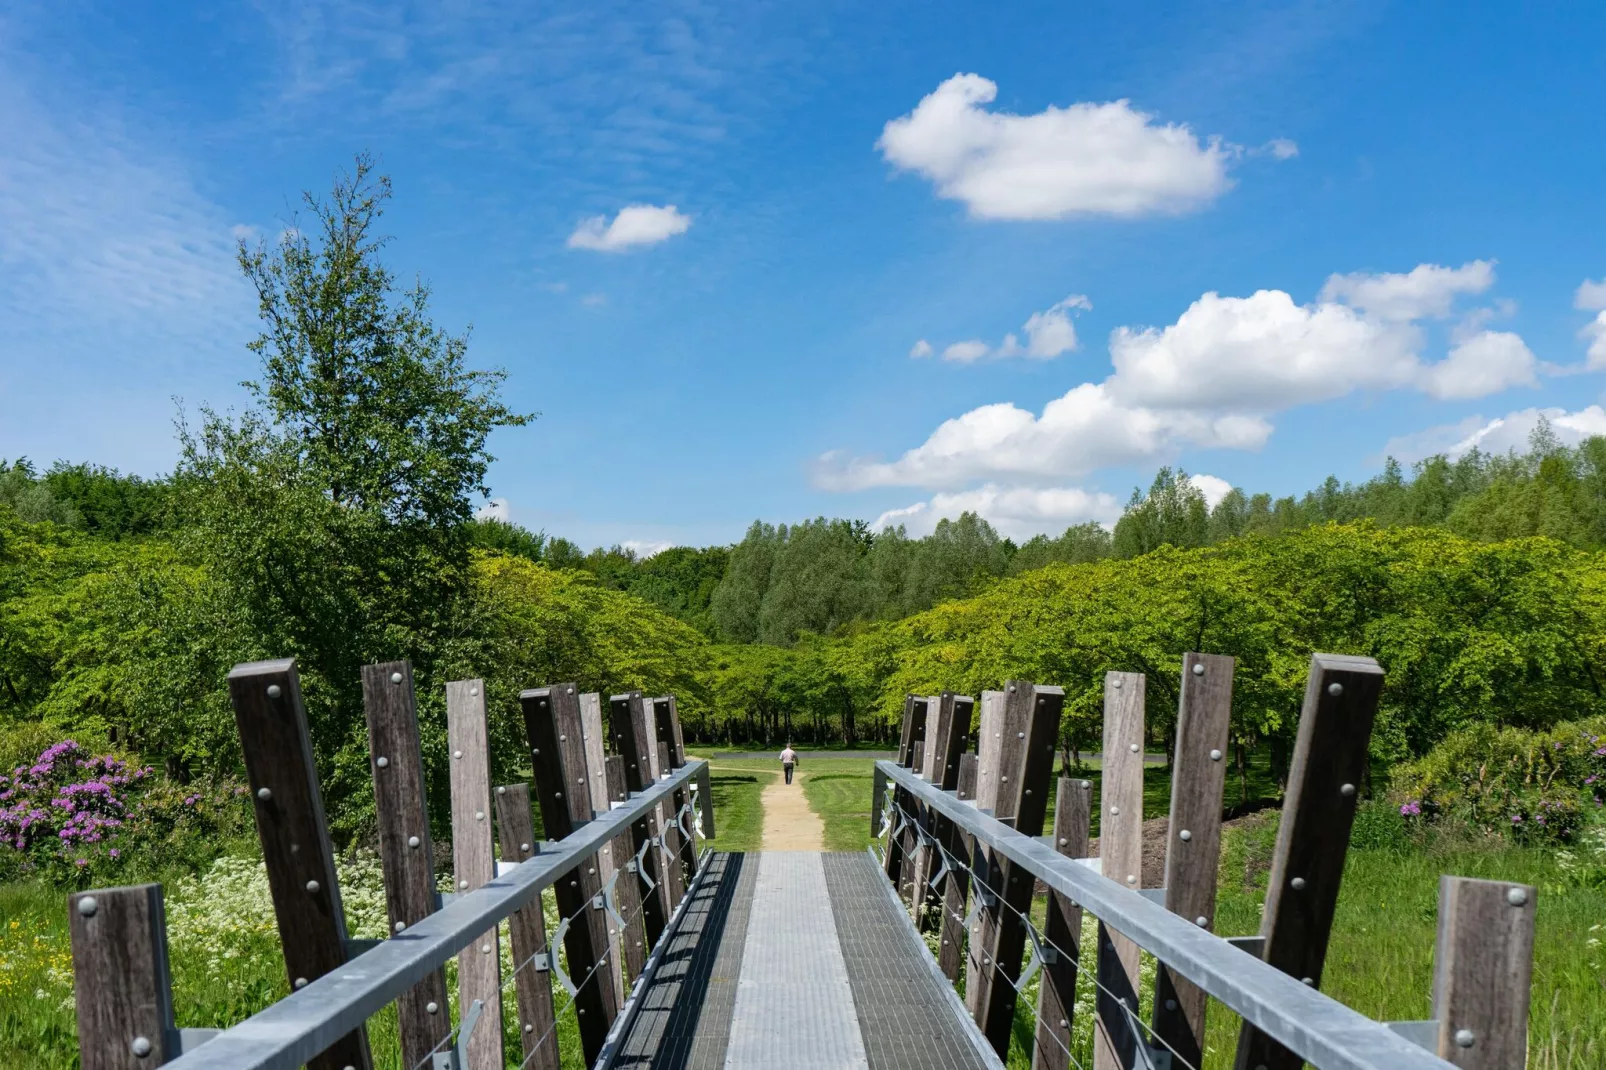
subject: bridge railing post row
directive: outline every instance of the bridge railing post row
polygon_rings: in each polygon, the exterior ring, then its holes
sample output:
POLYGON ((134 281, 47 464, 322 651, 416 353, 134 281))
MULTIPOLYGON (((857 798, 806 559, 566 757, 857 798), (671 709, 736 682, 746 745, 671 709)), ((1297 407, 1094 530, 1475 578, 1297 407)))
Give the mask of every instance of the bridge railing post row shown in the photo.
MULTIPOLYGON (((620 914, 626 919, 621 938, 624 966, 632 983, 642 973, 648 952, 641 888, 632 849, 632 834, 627 830, 611 841, 613 856, 619 860, 620 878, 615 887, 620 914)), ((605 769, 611 806, 622 805, 628 797, 625 774, 625 758, 616 753, 605 756, 605 769)))
MULTIPOLYGON (((677 808, 672 800, 659 808, 660 841, 663 848, 662 867, 665 877, 667 906, 671 916, 685 894, 686 882, 682 865, 681 840, 677 815, 677 808)), ((670 771, 670 747, 661 737, 656 744, 657 768, 661 777, 670 771)))
MULTIPOLYGON (((950 982, 957 982, 962 973, 965 961, 966 935, 965 925, 970 887, 969 871, 961 866, 950 865, 946 877, 943 895, 939 951, 939 965, 950 982)), ((956 795, 959 800, 974 804, 978 775, 978 757, 973 751, 960 754, 956 795)), ((947 847, 953 859, 965 861, 971 858, 973 847, 972 839, 950 821, 947 847)))
MULTIPOLYGON (((1173 769, 1164 885, 1166 909, 1213 932, 1220 855, 1223 801, 1235 660, 1229 656, 1189 653, 1183 657, 1173 769)), ((1202 1061, 1207 994, 1162 963, 1157 963, 1153 1033, 1188 1065, 1199 1066, 1202 1061)))
MULTIPOLYGON (((918 849, 920 844, 918 831, 919 807, 912 796, 906 794, 903 799, 907 804, 904 811, 907 816, 899 841, 899 879, 896 885, 900 895, 906 902, 913 903, 919 859, 918 849)), ((918 774, 923 774, 925 745, 929 719, 932 713, 927 697, 910 695, 906 701, 906 715, 910 720, 910 736, 905 759, 901 764, 918 774)))
MULTIPOLYGON (((894 889, 901 889, 903 882, 903 871, 906 861, 902 836, 894 834, 901 823, 895 819, 885 831, 888 837, 883 859, 885 872, 894 889)), ((912 760, 915 696, 906 693, 896 763, 907 768, 912 760)), ((894 786, 894 798, 900 805, 906 802, 906 792, 901 788, 894 786)), ((879 810, 872 817, 872 821, 878 820, 879 810)))
POLYGON ((157 883, 73 893, 68 899, 68 918, 71 940, 79 1052, 82 1070, 130 1070, 163 1065, 178 1054, 182 1046, 174 1021, 162 889, 157 883))
MULTIPOLYGON (((459 895, 478 888, 496 876, 490 784, 488 727, 483 680, 449 681, 446 688, 452 842, 455 886, 459 895)), ((467 1060, 472 1069, 503 1066, 502 988, 499 926, 493 926, 473 941, 458 957, 459 1015, 462 1019, 476 1000, 481 1004, 480 1016, 467 1042, 467 1060)))
MULTIPOLYGON (((1104 727, 1099 806, 1099 857, 1102 875, 1135 891, 1142 888, 1143 795, 1146 678, 1142 673, 1110 672, 1105 677, 1104 727)), ((1138 1062, 1137 1046, 1145 1043, 1134 1023, 1139 1010, 1139 950, 1137 945, 1101 920, 1097 932, 1094 1070, 1131 1070, 1138 1062)))
MULTIPOLYGON (((579 698, 574 684, 565 683, 524 691, 520 696, 531 754, 536 791, 548 839, 562 839, 593 819, 579 698)), ((595 853, 556 882, 553 889, 560 916, 576 920, 568 927, 564 943, 571 982, 578 988, 573 996, 586 1063, 594 1063, 619 1009, 612 982, 599 967, 608 953, 607 913, 593 905, 602 889, 595 853)))
MULTIPOLYGON (((992 890, 998 886, 998 876, 994 869, 992 853, 985 845, 973 841, 971 866, 977 880, 971 891, 976 901, 976 916, 967 934, 965 1003, 972 1016, 979 1018, 991 977, 990 970, 984 968, 983 948, 992 942, 999 907, 992 890)), ((997 808, 1005 722, 1005 692, 988 690, 981 693, 977 746, 977 780, 975 805, 983 813, 994 817, 997 808)))
MULTIPOLYGON (((623 756, 626 787, 631 794, 642 791, 657 781, 655 717, 638 690, 610 698, 610 725, 617 752, 623 756)), ((670 917, 664 871, 656 844, 660 830, 658 811, 655 807, 632 824, 633 858, 637 859, 648 951, 658 943, 670 917)))
MULTIPOLYGON (((319 782, 294 659, 238 664, 229 674, 228 683, 243 752, 287 973, 295 990, 345 965, 348 957, 347 935, 319 782)), ((313 1070, 367 1070, 371 1065, 366 1029, 360 1028, 339 1039, 307 1064, 313 1070)), ((402 682, 386 684, 411 699, 410 668, 399 662, 402 682)), ((447 1018, 442 984, 441 1020, 447 1018)))
MULTIPOLYGON (((667 761, 663 767, 670 771, 683 767, 687 762, 676 697, 672 695, 653 699, 659 741, 667 743, 667 761)), ((694 835, 684 835, 679 816, 690 795, 685 791, 677 791, 673 797, 672 806, 675 813, 672 841, 678 846, 678 862, 683 896, 685 884, 694 877, 697 866, 697 852, 694 835)))
MULTIPOLYGON (((1285 973, 1319 989, 1373 725, 1384 676, 1375 659, 1318 653, 1312 658, 1268 882, 1261 929, 1264 961, 1285 973)), ((1246 1021, 1241 1028, 1235 1063, 1237 1070, 1299 1070, 1303 1059, 1246 1021)))
MULTIPOLYGON (((513 913, 508 920, 509 938, 514 960, 514 978, 525 1070, 559 1070, 560 1061, 554 1024, 555 1018, 550 974, 542 960, 548 948, 541 896, 537 896, 531 904, 513 913)), ((535 856, 537 849, 528 784, 498 785, 494 794, 497 830, 502 860, 520 864, 535 856)))
MULTIPOLYGON (((400 661, 363 666, 362 677, 380 853, 390 935, 396 936, 434 912, 438 905, 432 843, 425 794, 421 749, 410 663, 400 661)), ((410 1066, 418 1065, 448 1037, 451 1027, 444 970, 435 971, 397 1000, 399 1038, 403 1059, 410 1066)))
MULTIPOLYGON (((593 816, 602 816, 610 810, 604 734, 600 693, 583 693, 579 702, 585 751, 588 800, 593 816)), ((604 920, 608 941, 609 952, 604 970, 610 977, 616 1005, 622 1008, 625 1000, 624 961, 620 952, 623 934, 618 931, 616 921, 610 916, 604 920)), ((607 888, 612 880, 616 899, 619 884, 624 882, 613 880, 620 862, 614 849, 614 841, 609 841, 597 853, 598 880, 603 888, 607 888)))
MULTIPOLYGON (((1081 942, 1082 910, 1067 897, 1057 892, 1050 892, 1043 934, 1054 949, 1043 966, 1037 1011, 1036 1037, 1032 1057, 1033 1070, 1069 1070, 1081 942)), ((1055 851, 1068 858, 1086 858, 1089 850, 1092 791, 1091 781, 1062 776, 1058 781, 1053 832, 1055 851)))
POLYGON ((1528 1063, 1527 1027, 1531 988, 1536 899, 1536 888, 1509 882, 1445 876, 1441 878, 1433 1003, 1437 1055, 1462 1070, 1522 1070, 1528 1063))
MULTIPOLYGON (((930 845, 935 832, 934 815, 923 806, 917 805, 919 841, 914 854, 915 861, 910 898, 910 911, 917 927, 923 931, 930 928, 933 899, 931 880, 938 869, 940 853, 930 845)), ((942 696, 926 696, 925 736, 918 760, 918 770, 926 781, 940 787, 939 751, 941 734, 942 696)))
MULTIPOLYGON (((998 820, 1010 822, 1016 831, 1031 838, 1042 833, 1064 699, 1063 689, 1010 680, 1005 689, 1004 763, 999 777, 998 820)), ((1029 913, 1036 883, 1035 875, 1010 860, 995 858, 994 872, 1000 878, 994 889, 1003 901, 992 930, 984 931, 983 972, 990 980, 979 1008, 978 1025, 1001 1059, 1007 1059, 1017 999, 1016 982, 1020 975, 1027 933, 1021 918, 1029 913)))

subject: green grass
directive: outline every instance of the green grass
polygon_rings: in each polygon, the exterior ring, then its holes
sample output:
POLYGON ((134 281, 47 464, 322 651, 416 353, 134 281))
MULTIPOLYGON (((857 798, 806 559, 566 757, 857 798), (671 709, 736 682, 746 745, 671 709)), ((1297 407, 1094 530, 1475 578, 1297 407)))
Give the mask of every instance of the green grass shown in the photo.
POLYGON ((710 759, 710 775, 715 811, 715 838, 709 841, 711 847, 717 851, 758 851, 762 836, 762 809, 760 798, 763 789, 779 775, 777 768, 768 768, 755 761, 735 761, 710 759))
POLYGON ((825 850, 830 851, 863 852, 871 840, 869 825, 873 791, 873 760, 861 758, 812 759, 803 773, 802 789, 810 806, 821 817, 825 826, 825 850))

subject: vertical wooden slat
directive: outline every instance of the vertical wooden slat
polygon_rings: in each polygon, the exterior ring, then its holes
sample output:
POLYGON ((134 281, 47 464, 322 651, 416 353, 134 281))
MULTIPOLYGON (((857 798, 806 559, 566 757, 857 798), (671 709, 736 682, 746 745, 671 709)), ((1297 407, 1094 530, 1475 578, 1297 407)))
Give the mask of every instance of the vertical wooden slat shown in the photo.
MULTIPOLYGON (((1312 660, 1267 889, 1262 924, 1266 962, 1288 974, 1319 987, 1373 723, 1384 676, 1372 658, 1317 654, 1312 660)), ((1270 1037, 1245 1022, 1240 1032, 1236 1063, 1239 1070, 1298 1070, 1303 1060, 1270 1037)))
MULTIPOLYGON (((533 902, 511 915, 508 922, 509 935, 513 956, 523 1058, 528 1062, 527 1070, 559 1070, 560 1062, 554 1025, 554 1012, 550 972, 536 968, 547 947, 541 898, 537 897, 533 902)), ((497 787, 494 794, 497 826, 502 858, 506 862, 521 863, 536 855, 536 844, 528 786, 521 783, 497 787)))
MULTIPOLYGON (((952 982, 957 982, 963 967, 966 936, 963 922, 968 908, 969 874, 960 864, 971 859, 972 839, 950 824, 951 832, 948 848, 958 862, 950 866, 944 890, 938 961, 946 977, 952 982)), ((974 752, 960 755, 956 793, 959 799, 973 804, 977 781, 978 757, 974 752)))
MULTIPOLYGON (((991 942, 996 923, 996 907, 987 906, 992 888, 997 888, 998 876, 994 870, 991 850, 973 839, 972 868, 981 879, 971 893, 984 905, 968 937, 966 965, 966 1004, 973 1017, 980 1013, 990 981, 990 970, 984 969, 983 945, 991 942)), ((978 761, 976 804, 983 813, 993 815, 996 811, 1001 768, 1007 694, 1003 691, 984 691, 981 696, 977 749, 978 761)), ((1015 729, 1010 729, 1011 738, 1015 738, 1015 729)))
MULTIPOLYGON (((1035 685, 1024 681, 1010 681, 1006 686, 1003 742, 1007 762, 1001 768, 994 818, 1033 838, 1042 832, 1064 698, 1061 688, 1035 685)), ((1026 939, 1025 925, 1021 918, 1030 908, 1036 881, 1035 875, 1009 861, 995 858, 990 871, 998 876, 997 889, 1005 902, 993 912, 994 924, 991 931, 983 930, 983 972, 989 979, 976 1021, 1001 1059, 1007 1059, 1017 1001, 1015 982, 1019 976, 1026 939)))
MULTIPOLYGON (((944 691, 936 700, 936 721, 928 735, 926 754, 926 779, 943 791, 957 791, 959 775, 959 760, 968 738, 974 702, 970 697, 944 691)), ((917 872, 923 896, 915 899, 916 922, 924 929, 940 929, 943 913, 944 893, 931 885, 933 877, 942 869, 941 850, 928 846, 925 850, 924 867, 917 872)), ((927 814, 927 828, 936 841, 951 852, 954 848, 955 835, 952 822, 933 811, 927 814)))
MULTIPOLYGON (((496 876, 489 780, 488 726, 482 679, 449 682, 446 686, 453 858, 456 887, 459 894, 475 890, 496 876)), ((502 1067, 502 1016, 499 927, 493 926, 464 948, 458 957, 459 1017, 477 1000, 482 1003, 481 1015, 469 1040, 467 1054, 470 1069, 502 1067)))
MULTIPOLYGON (((345 964, 347 935, 313 753, 294 659, 239 664, 229 673, 228 682, 254 804, 257 823, 289 979, 296 989, 345 964)), ((364 1070, 372 1064, 365 1029, 359 1029, 337 1041, 307 1065, 314 1070, 342 1070, 349 1065, 364 1070)), ((404 672, 400 689, 411 695, 410 673, 404 672)), ((446 1020, 443 982, 440 1019, 446 1020)))
POLYGON ((177 1055, 177 1032, 174 1026, 162 888, 157 883, 76 893, 67 899, 80 1056, 82 1070, 127 1070, 162 1065, 177 1055))
MULTIPOLYGON (((668 908, 672 914, 684 895, 686 885, 684 871, 682 867, 682 839, 676 817, 677 806, 684 798, 684 792, 675 792, 669 803, 661 803, 658 809, 665 847, 663 858, 663 868, 667 888, 668 908)), ((660 776, 667 772, 670 760, 670 749, 661 737, 656 746, 660 776)))
MULTIPOLYGON (((362 673, 364 700, 388 920, 394 937, 434 912, 438 903, 415 699, 410 664, 402 661, 364 666, 362 673)), ((403 1058, 411 1067, 424 1059, 451 1032, 444 969, 434 971, 398 999, 398 1027, 403 1058)))
POLYGON ((1441 876, 1433 1009, 1439 1025, 1436 1055, 1463 1070, 1522 1070, 1527 1063, 1527 1031, 1531 986, 1535 921, 1536 889, 1525 884, 1448 876, 1441 876))
MULTIPOLYGON (((1105 681, 1104 729, 1101 774, 1099 855, 1103 875, 1134 891, 1141 887, 1144 716, 1146 679, 1142 673, 1109 672, 1105 681)), ((1144 1042, 1132 1019, 1138 1012, 1139 950, 1135 944, 1100 922, 1097 937, 1097 978, 1102 987, 1097 994, 1094 1057, 1095 1070, 1127 1070, 1135 1065, 1137 1045, 1144 1042)))
MULTIPOLYGON (((523 691, 520 696, 532 758, 537 798, 548 838, 560 840, 593 819, 579 699, 575 685, 567 683, 523 691)), ((602 891, 595 854, 555 882, 555 896, 560 915, 572 919, 565 941, 569 976, 578 989, 574 998, 586 1063, 595 1063, 618 1010, 613 985, 600 966, 608 949, 606 912, 595 908, 592 900, 602 891)))
MULTIPOLYGON (((655 717, 641 693, 635 691, 610 698, 610 726, 614 739, 616 752, 623 756, 626 788, 632 793, 643 791, 657 779, 657 770, 655 717)), ((643 882, 641 891, 648 948, 655 946, 665 928, 669 914, 666 889, 659 849, 650 845, 643 855, 641 848, 656 841, 659 832, 658 813, 655 807, 632 824, 632 854, 639 857, 644 874, 653 881, 650 893, 643 882)))
MULTIPOLYGON (((1070 1049, 1080 951, 1082 910, 1062 894, 1050 893, 1043 936, 1056 949, 1044 964, 1037 1010, 1036 1039, 1032 1059, 1033 1070, 1066 1070, 1071 1064, 1066 1052, 1070 1049)), ((1091 781, 1062 777, 1058 781, 1053 836, 1056 851, 1067 858, 1083 858, 1088 854, 1091 810, 1091 781)))
MULTIPOLYGON (((914 769, 917 763, 917 756, 923 752, 925 733, 926 699, 906 694, 903 728, 901 736, 898 762, 905 768, 914 769)), ((917 838, 912 828, 906 828, 901 835, 889 837, 886 859, 886 867, 889 879, 900 894, 907 898, 906 890, 911 887, 914 868, 913 848, 917 838)), ((911 821, 915 811, 914 797, 902 788, 895 788, 893 799, 904 815, 910 815, 911 821)), ((903 826, 904 817, 894 814, 893 829, 903 826)))
MULTIPOLYGON (((1221 837, 1222 811, 1235 659, 1228 656, 1190 653, 1184 655, 1177 724, 1164 889, 1166 909, 1209 930, 1214 920, 1221 837)), ((1207 997, 1204 991, 1162 963, 1157 967, 1153 1031, 1186 1062, 1198 1066, 1202 1058, 1207 997)))
MULTIPOLYGON (((613 853, 623 871, 616 886, 618 909, 625 922, 625 928, 621 936, 624 968, 632 981, 641 974, 647 955, 646 935, 639 881, 635 874, 632 850, 632 833, 626 830, 612 841, 613 853)), ((623 755, 611 754, 604 759, 611 805, 624 803, 628 796, 623 755)))
MULTIPOLYGON (((600 694, 587 693, 580 696, 581 722, 585 748, 590 808, 595 816, 605 815, 610 808, 605 751, 605 743, 600 694)), ((625 995, 623 961, 619 952, 621 936, 613 919, 605 918, 608 942, 607 972, 614 990, 616 1004, 622 1007, 625 995)), ((596 856, 600 884, 605 888, 619 864, 615 857, 613 840, 601 847, 596 856)))
MULTIPOLYGON (((668 760, 664 767, 665 772, 677 770, 687 763, 676 698, 672 695, 654 699, 654 710, 659 740, 668 742, 668 760)), ((676 844, 682 878, 682 896, 685 884, 695 876, 697 862, 695 838, 683 835, 677 818, 672 840, 676 844)), ((690 794, 684 789, 676 791, 672 797, 672 806, 676 816, 686 805, 690 794)))

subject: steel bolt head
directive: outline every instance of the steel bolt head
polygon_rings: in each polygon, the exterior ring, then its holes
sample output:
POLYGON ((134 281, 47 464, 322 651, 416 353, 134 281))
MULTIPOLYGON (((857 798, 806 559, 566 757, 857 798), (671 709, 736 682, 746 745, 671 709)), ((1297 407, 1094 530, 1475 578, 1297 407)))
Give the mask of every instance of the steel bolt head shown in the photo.
POLYGON ((470 696, 478 696, 480 692, 479 687, 475 686, 470 688, 470 696))
POLYGON ((1209 752, 1209 756, 1212 761, 1220 761, 1223 757, 1222 752, 1218 749, 1213 749, 1209 752))
POLYGON ((492 950, 492 946, 488 944, 481 945, 482 954, 490 954, 492 950))
POLYGON ((1060 838, 1058 842, 1060 846, 1067 846, 1069 841, 1065 838, 1060 838))
POLYGON ((131 1041, 130 1048, 132 1054, 139 1058, 144 1058, 150 1055, 152 1048, 152 1043, 146 1036, 137 1036, 131 1041))
POLYGON ((453 755, 454 759, 461 759, 463 756, 463 752, 460 750, 454 750, 453 755))
POLYGON ((320 885, 318 881, 314 880, 310 880, 305 884, 306 890, 309 894, 316 894, 320 889, 320 885))
POLYGON ((403 679, 403 675, 398 671, 391 674, 390 679, 393 684, 400 684, 403 679))
POLYGON ((465 889, 469 886, 467 880, 459 880, 459 889, 465 889))
POLYGON ((484 820, 485 816, 484 811, 476 811, 475 816, 476 820, 484 820))
POLYGON ((530 849, 530 845, 527 843, 520 843, 520 850, 523 852, 528 852, 530 849))
POLYGON ((407 840, 409 848, 418 848, 422 842, 418 836, 412 836, 407 840))
POLYGON ((308 983, 307 979, 303 977, 297 977, 294 982, 293 987, 298 990, 305 987, 308 983))
POLYGON ((438 1013, 440 1009, 438 1003, 434 1001, 427 1002, 426 1009, 427 1013, 432 1015, 438 1013))
POLYGON ((1199 927, 1204 928, 1208 928, 1208 919, 1204 916, 1197 916, 1194 923, 1199 927))
POLYGON ((1185 842, 1191 841, 1192 835, 1190 830, 1184 829, 1179 834, 1180 839, 1185 842))
POLYGON ((1459 1029, 1454 1036, 1454 1040, 1458 1047, 1465 1048, 1472 1048, 1475 1042, 1475 1036, 1471 1030, 1465 1029, 1459 1029))
POLYGON ((1314 987, 1314 980, 1310 977, 1301 977, 1301 983, 1307 986, 1314 987))
POLYGON ((498 795, 505 795, 506 790, 505 786, 498 786, 496 790, 498 795))
POLYGON ((1509 904, 1518 907, 1524 906, 1528 900, 1528 895, 1526 889, 1521 887, 1513 887, 1508 890, 1506 897, 1509 904))
POLYGON ((1192 668, 1192 673, 1197 676, 1201 676, 1204 675, 1205 669, 1204 665, 1201 663, 1195 663, 1192 668))
POLYGON ((256 792, 256 796, 259 801, 266 802, 270 800, 272 796, 271 790, 266 787, 262 787, 256 792))
POLYGON ((1112 686, 1117 689, 1119 689, 1122 687, 1123 683, 1122 679, 1116 677, 1112 682, 1112 686))
POLYGON ((526 1024, 524 1027, 524 1031, 527 1033, 533 1032, 533 1024, 526 1024))
POLYGON ((1342 683, 1334 682, 1328 685, 1327 691, 1329 695, 1336 697, 1342 695, 1344 689, 1342 683))
POLYGON ((98 901, 92 896, 83 896, 78 901, 78 911, 80 915, 87 918, 95 915, 98 909, 98 901))
POLYGON ((387 768, 389 763, 388 757, 380 756, 376 760, 376 766, 380 768, 387 768))
POLYGON ((1113 816, 1118 816, 1120 812, 1118 806, 1112 806, 1110 809, 1110 814, 1113 816))
POLYGON ((1348 798, 1353 798, 1356 793, 1355 785, 1346 783, 1341 786, 1340 791, 1341 796, 1348 798))
POLYGON ((1138 753, 1140 748, 1138 744, 1130 744, 1129 747, 1129 751, 1133 753, 1138 753))
POLYGON ((1136 885, 1137 881, 1137 877, 1134 875, 1128 875, 1126 880, 1129 885, 1136 885))
POLYGON ((1175 1011, 1177 1008, 1177 1002, 1173 999, 1169 999, 1165 1001, 1165 1009, 1168 1011, 1175 1011))
POLYGON ((402 921, 396 921, 393 925, 393 932, 402 932, 406 927, 406 923, 402 921))
POLYGON ((271 699, 277 699, 281 697, 282 691, 280 685, 274 684, 268 686, 266 690, 267 696, 271 699))
POLYGON ((1303 890, 1306 886, 1306 882, 1304 878, 1295 876, 1290 882, 1290 886, 1295 890, 1303 890))

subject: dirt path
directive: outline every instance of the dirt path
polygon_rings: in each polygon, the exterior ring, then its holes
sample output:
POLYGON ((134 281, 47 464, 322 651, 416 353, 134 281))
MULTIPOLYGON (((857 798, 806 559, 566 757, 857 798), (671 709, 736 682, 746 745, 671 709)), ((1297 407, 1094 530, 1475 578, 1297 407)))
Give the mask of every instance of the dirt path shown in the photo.
POLYGON ((786 784, 783 776, 778 775, 761 793, 763 815, 761 851, 823 851, 823 820, 809 807, 801 786, 805 775, 799 772, 790 786, 786 784))

